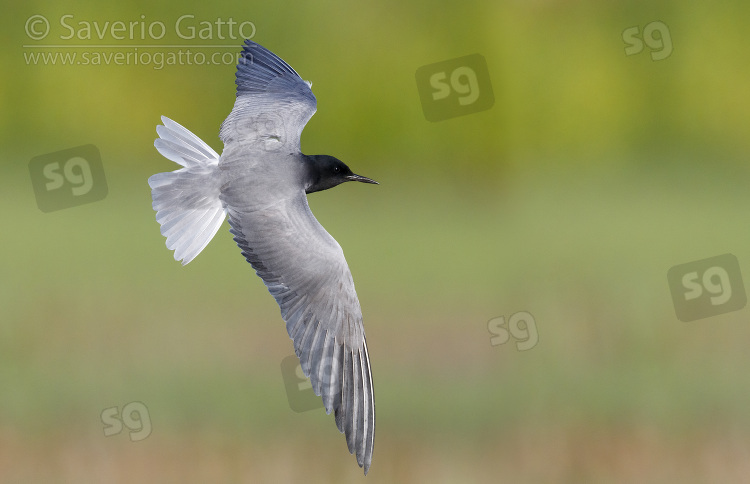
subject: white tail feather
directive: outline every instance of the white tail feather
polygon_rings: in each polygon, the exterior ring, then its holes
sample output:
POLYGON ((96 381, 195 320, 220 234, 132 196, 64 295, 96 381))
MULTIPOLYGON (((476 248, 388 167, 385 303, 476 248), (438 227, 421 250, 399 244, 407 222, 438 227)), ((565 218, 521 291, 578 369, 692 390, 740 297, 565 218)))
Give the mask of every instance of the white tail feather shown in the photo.
POLYGON ((174 260, 181 260, 183 265, 193 260, 207 245, 221 226, 226 216, 226 212, 219 198, 220 192, 220 180, 218 170, 219 155, 195 135, 179 124, 162 115, 163 125, 156 126, 160 138, 154 141, 154 146, 164 156, 184 167, 172 172, 161 173, 151 176, 148 181, 152 190, 153 206, 157 213, 155 218, 161 226, 161 232, 167 239, 166 244, 169 249, 174 251, 174 260))

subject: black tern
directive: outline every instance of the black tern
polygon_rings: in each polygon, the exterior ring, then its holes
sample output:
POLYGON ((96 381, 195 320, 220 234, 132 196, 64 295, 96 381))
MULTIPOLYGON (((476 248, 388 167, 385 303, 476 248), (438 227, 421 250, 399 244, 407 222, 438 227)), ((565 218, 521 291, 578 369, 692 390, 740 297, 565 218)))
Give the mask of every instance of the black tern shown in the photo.
POLYGON ((183 166, 176 171, 156 174, 149 178, 154 210, 167 246, 184 265, 193 260, 208 244, 228 216, 234 240, 278 304, 304 373, 310 380, 316 395, 321 396, 327 414, 333 411, 338 429, 345 435, 349 452, 355 453, 358 464, 367 473, 371 464, 374 440, 375 411, 372 377, 360 306, 351 274, 340 245, 319 223, 310 210, 306 194, 328 189, 348 181, 378 184, 373 180, 353 173, 342 161, 327 155, 307 156, 300 152, 300 139, 303 128, 316 111, 317 102, 309 82, 304 81, 285 61, 258 44, 246 39, 236 73, 236 102, 219 131, 225 148, 221 156, 186 128, 164 116, 154 145, 162 155, 183 166))

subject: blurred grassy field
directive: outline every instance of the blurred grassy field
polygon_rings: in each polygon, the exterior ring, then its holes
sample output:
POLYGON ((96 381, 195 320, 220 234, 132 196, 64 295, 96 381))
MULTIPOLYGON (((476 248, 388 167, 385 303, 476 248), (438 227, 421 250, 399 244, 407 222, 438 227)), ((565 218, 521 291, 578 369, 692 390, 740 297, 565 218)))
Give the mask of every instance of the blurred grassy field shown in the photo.
POLYGON ((33 4, 0 20, 9 47, 2 49, 0 215, 3 219, 0 302, 0 482, 639 482, 743 482, 750 476, 750 404, 748 308, 685 324, 676 318, 666 278, 669 267, 725 253, 737 255, 743 274, 750 274, 748 137, 750 69, 743 35, 748 6, 737 1, 685 6, 675 2, 625 2, 617 7, 584 1, 452 5, 446 2, 356 6, 333 2, 293 7, 206 5, 101 7, 83 2, 70 12, 82 19, 174 18, 189 12, 200 18, 249 18, 257 24, 256 40, 280 54, 313 84, 320 108, 303 135, 303 152, 334 154, 381 186, 348 185, 309 197, 317 218, 345 249, 363 309, 373 367, 378 419, 373 467, 365 479, 330 417, 320 409, 299 414, 290 411, 279 366, 293 350, 274 302, 224 229, 195 261, 182 268, 165 247, 151 208, 147 176, 177 167, 153 150, 154 127, 162 113, 176 119, 220 151, 217 131, 233 102, 232 66, 164 68, 27 66, 22 61, 23 23, 30 14, 61 15, 63 8, 33 4), (486 57, 497 101, 491 110, 438 123, 424 121, 413 77, 418 66, 476 52, 486 57), (50 213, 38 211, 27 166, 33 156, 86 143, 99 146, 110 192, 103 201, 50 213), (671 57, 654 63, 647 53, 626 57, 621 31, 656 20, 668 24, 675 47, 671 57), (132 443, 126 434, 104 437, 101 410, 134 401, 147 405, 153 430, 147 439, 132 443), (536 321, 540 341, 532 349, 518 352, 514 342, 492 347, 489 319, 528 310, 536 321))
MULTIPOLYGON (((320 220, 347 250, 365 314, 378 394, 378 439, 371 481, 489 482, 493 480, 574 482, 591 479, 638 482, 731 480, 745 472, 750 388, 743 376, 746 363, 747 309, 688 324, 675 320, 665 276, 670 265, 732 250, 744 263, 750 242, 742 208, 749 197, 737 178, 723 180, 721 190, 701 191, 707 180, 690 176, 677 183, 656 180, 647 187, 637 175, 616 184, 603 172, 583 176, 548 172, 518 177, 516 190, 506 190, 497 203, 485 194, 451 195, 447 187, 428 180, 423 200, 409 198, 410 185, 386 178, 380 187, 347 186, 311 199, 320 220), (539 345, 518 353, 513 344, 491 347, 487 320, 528 309, 538 322, 539 345)), ((357 470, 331 420, 320 410, 299 414, 289 411, 278 364, 292 350, 276 307, 224 231, 195 262, 184 268, 170 259, 150 213, 147 189, 125 174, 115 175, 108 199, 51 216, 37 211, 25 186, 10 193, 27 209, 2 213, 20 229, 5 240, 7 277, 3 283, 2 379, 11 391, 3 393, 2 467, 7 478, 88 481, 254 481, 307 479, 318 483, 352 479, 357 470), (101 409, 137 400, 147 403, 153 424, 153 434, 143 442, 102 436, 101 409), (51 462, 45 475, 27 459, 51 462)))

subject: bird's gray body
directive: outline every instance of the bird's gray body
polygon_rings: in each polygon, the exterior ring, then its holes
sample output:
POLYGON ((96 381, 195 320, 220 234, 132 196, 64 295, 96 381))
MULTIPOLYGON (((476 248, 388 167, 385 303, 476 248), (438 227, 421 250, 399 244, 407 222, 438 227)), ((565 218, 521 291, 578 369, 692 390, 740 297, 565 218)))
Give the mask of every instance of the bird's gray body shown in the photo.
POLYGON ((222 202, 227 205, 249 211, 261 209, 264 205, 277 203, 282 200, 292 198, 304 192, 304 187, 306 168, 301 157, 290 155, 277 156, 271 161, 263 158, 263 153, 242 152, 227 156, 223 153, 219 161, 218 171, 222 183, 220 189, 222 202), (273 187, 273 197, 268 197, 269 187, 273 187))
POLYGON ((237 73, 237 98, 233 109, 222 125, 220 135, 225 147, 221 157, 182 126, 164 117, 155 146, 166 157, 181 164, 183 168, 174 172, 157 174, 150 178, 155 209, 169 248, 175 250, 175 258, 187 263, 200 253, 227 216, 237 244, 277 302, 305 375, 309 376, 316 395, 321 396, 327 413, 334 412, 337 426, 346 436, 348 447, 367 474, 371 462, 374 438, 374 402, 371 372, 360 307, 352 277, 341 247, 316 220, 307 203, 306 191, 315 191, 314 159, 299 152, 301 131, 316 109, 316 100, 310 88, 288 64, 258 44, 247 41, 237 73))

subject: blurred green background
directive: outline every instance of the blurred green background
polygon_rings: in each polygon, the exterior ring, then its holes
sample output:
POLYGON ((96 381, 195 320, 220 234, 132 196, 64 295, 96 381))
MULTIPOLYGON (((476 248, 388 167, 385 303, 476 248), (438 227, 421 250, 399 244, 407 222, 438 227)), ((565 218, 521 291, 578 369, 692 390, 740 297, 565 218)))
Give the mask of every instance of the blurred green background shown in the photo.
POLYGON ((731 252, 745 274, 750 274, 749 190, 750 68, 747 37, 748 2, 535 1, 489 2, 269 3, 216 1, 161 4, 134 1, 105 6, 93 2, 5 4, 0 22, 0 112, 2 244, 0 290, 0 482, 566 482, 743 482, 750 476, 749 308, 686 323, 677 319, 666 278, 672 266, 731 252), (334 154, 381 186, 350 184, 309 198, 317 218, 344 248, 362 305, 374 375, 378 418, 373 465, 365 479, 332 420, 320 409, 298 414, 290 411, 280 371, 281 360, 293 352, 277 307, 224 229, 187 268, 174 261, 154 220, 147 177, 178 167, 152 148, 160 115, 168 115, 221 152, 218 130, 234 101, 234 65, 51 65, 31 58, 39 52, 172 52, 178 48, 132 47, 147 44, 237 45, 237 49, 202 47, 203 52, 238 52, 241 38, 179 39, 174 22, 187 13, 198 22, 232 19, 255 24, 255 40, 277 53, 313 84, 319 110, 303 133, 302 152, 334 154), (425 121, 414 76, 418 67, 476 53, 486 58, 495 98, 492 109, 439 122, 425 121), (86 144, 99 147, 109 192, 101 201, 48 213, 38 210, 28 164, 36 156, 86 144), (163 39, 100 39, 62 39, 61 16, 78 30, 81 22, 162 22, 168 29, 163 39), (153 430, 146 440, 131 442, 128 429, 105 438, 101 411, 136 401, 145 403, 153 430), (493 347, 487 321, 523 311, 533 314, 539 343, 520 352, 514 339, 493 347), (652 46, 627 56, 623 31, 661 20, 674 51, 664 60, 652 60, 652 46), (37 42, 24 29, 34 14, 49 20, 52 34, 37 42))

